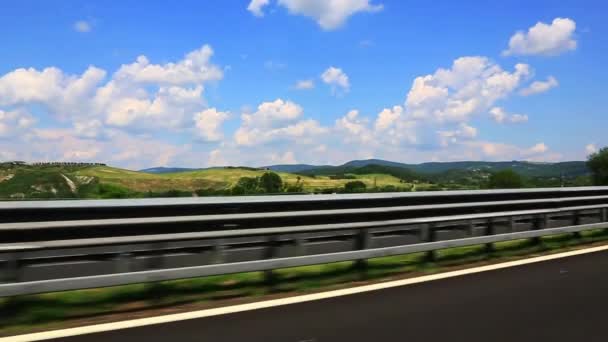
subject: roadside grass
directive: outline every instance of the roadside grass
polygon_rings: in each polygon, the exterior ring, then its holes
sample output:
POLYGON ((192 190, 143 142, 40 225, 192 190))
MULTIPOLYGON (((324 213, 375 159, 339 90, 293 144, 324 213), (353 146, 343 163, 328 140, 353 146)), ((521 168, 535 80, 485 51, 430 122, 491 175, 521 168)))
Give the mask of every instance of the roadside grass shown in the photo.
POLYGON ((437 251, 434 261, 430 262, 425 252, 372 259, 368 260, 365 268, 357 267, 353 261, 282 269, 273 271, 277 281, 270 285, 266 282, 262 272, 245 273, 144 284, 138 284, 96 289, 70 291, 8 298, 0 298, 0 336, 5 336, 36 331, 60 328, 72 321, 88 318, 92 320, 113 314, 140 315, 148 311, 184 305, 200 304, 206 306, 221 305, 230 300, 247 300, 280 294, 300 294, 340 288, 350 285, 439 272, 469 264, 504 261, 556 251, 608 240, 608 229, 582 232, 580 237, 570 234, 564 234, 541 238, 539 243, 534 243, 532 239, 495 243, 493 251, 487 252, 485 245, 468 246, 437 251))

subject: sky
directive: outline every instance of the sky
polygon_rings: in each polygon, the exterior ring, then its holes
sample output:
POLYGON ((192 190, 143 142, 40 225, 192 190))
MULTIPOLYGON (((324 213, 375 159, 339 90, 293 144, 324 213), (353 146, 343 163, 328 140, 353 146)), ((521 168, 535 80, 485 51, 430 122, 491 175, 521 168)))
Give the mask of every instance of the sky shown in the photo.
POLYGON ((8 0, 0 2, 0 160, 101 162, 132 169, 159 166, 203 167, 229 165, 255 166, 302 163, 336 165, 355 159, 378 158, 407 163, 473 160, 524 160, 547 162, 583 159, 608 143, 606 90, 608 51, 608 2, 596 0, 520 0, 493 2, 466 0, 411 1, 407 0, 287 0, 61 1, 8 0))

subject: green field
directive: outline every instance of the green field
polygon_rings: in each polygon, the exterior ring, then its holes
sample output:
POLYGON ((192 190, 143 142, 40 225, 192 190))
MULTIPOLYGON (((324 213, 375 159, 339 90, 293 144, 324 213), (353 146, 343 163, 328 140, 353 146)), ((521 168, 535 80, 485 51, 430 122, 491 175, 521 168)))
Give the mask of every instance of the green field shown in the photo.
MULTIPOLYGON (((0 168, 0 198, 8 199, 47 198, 125 198, 155 196, 188 196, 221 194, 228 194, 242 177, 260 177, 268 171, 249 168, 216 168, 186 172, 155 174, 104 166, 79 167, 41 166, 13 166, 0 168)), ((368 190, 392 186, 397 191, 410 190, 413 185, 392 175, 379 173, 361 174, 346 174, 344 179, 333 179, 328 175, 300 175, 279 172, 284 188, 297 183, 302 185, 303 192, 317 192, 325 190, 339 190, 348 182, 359 180, 366 184, 368 190)), ((418 184, 418 190, 423 188, 429 184, 418 184)))

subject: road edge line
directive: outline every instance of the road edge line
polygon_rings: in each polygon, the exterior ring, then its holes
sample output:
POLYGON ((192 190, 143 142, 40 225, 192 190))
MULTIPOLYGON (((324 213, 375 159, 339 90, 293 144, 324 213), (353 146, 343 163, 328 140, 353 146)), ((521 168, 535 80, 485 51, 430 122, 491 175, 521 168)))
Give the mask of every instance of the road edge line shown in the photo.
POLYGON ((512 261, 440 273, 412 278, 391 281, 349 288, 263 301, 195 311, 107 323, 35 333, 0 338, 0 342, 16 342, 39 341, 112 331, 181 321, 229 314, 262 309, 332 298, 392 288, 422 283, 461 276, 508 268, 569 257, 604 251, 608 250, 608 245, 601 246, 512 261))

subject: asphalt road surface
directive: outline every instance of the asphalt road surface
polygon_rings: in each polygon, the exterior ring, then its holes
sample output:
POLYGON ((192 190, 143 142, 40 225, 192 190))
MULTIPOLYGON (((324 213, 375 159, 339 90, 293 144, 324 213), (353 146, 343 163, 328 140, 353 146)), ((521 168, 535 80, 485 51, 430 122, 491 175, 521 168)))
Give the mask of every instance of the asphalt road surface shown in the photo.
POLYGON ((506 341, 510 342, 535 341, 565 342, 608 341, 608 252, 599 252, 555 260, 401 287, 303 303, 225 315, 59 339, 53 341, 70 342, 100 342, 145 341, 149 342, 226 341, 302 342, 357 341, 363 342, 396 341, 430 342, 437 341, 506 341))

